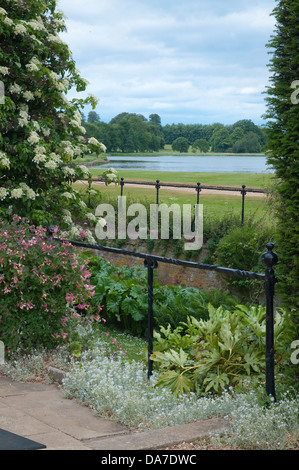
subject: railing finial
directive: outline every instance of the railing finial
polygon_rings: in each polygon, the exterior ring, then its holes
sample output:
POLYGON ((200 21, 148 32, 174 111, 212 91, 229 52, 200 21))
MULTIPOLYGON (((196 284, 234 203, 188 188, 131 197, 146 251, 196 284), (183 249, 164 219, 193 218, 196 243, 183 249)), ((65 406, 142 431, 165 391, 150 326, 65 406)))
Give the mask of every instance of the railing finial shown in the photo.
POLYGON ((52 225, 51 225, 47 227, 47 233, 49 237, 53 237, 54 235, 55 227, 52 225))

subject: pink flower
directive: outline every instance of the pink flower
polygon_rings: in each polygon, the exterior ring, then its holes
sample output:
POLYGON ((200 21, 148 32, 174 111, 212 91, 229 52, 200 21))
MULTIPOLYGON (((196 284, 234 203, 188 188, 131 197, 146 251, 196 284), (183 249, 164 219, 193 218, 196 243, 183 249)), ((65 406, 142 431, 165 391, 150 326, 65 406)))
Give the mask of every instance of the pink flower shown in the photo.
POLYGON ((86 230, 82 230, 79 235, 81 239, 85 239, 84 238, 86 234, 86 230))
POLYGON ((88 305, 86 304, 79 304, 75 306, 77 307, 76 308, 83 310, 88 308, 88 305))
POLYGON ((20 309, 22 309, 22 310, 26 308, 28 310, 33 309, 34 307, 34 306, 31 302, 25 303, 27 302, 21 302, 19 305, 20 309))
POLYGON ((67 294, 66 295, 66 301, 71 304, 73 304, 75 300, 75 296, 73 294, 69 293, 67 294))

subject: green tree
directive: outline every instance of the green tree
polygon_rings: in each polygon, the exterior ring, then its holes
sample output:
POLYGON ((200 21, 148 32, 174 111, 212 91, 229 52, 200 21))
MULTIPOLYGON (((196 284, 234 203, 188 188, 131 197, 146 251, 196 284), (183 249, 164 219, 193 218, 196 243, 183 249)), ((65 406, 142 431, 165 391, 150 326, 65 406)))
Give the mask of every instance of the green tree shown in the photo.
POLYGON ((157 114, 151 114, 149 117, 149 121, 154 124, 155 124, 160 127, 161 127, 161 119, 159 115, 157 114))
POLYGON ((160 122, 160 117, 157 115, 150 115, 150 121, 147 121, 144 116, 133 113, 124 113, 119 114, 110 121, 109 126, 112 131, 111 144, 111 150, 120 150, 123 152, 134 152, 157 151, 164 146, 164 140, 160 122))
POLYGON ((173 151, 184 152, 188 152, 189 147, 189 143, 187 139, 183 137, 178 137, 177 140, 176 138, 172 144, 172 149, 173 151))
POLYGON ((231 136, 231 141, 233 145, 238 141, 244 138, 245 133, 242 127, 238 126, 232 128, 231 136))
POLYGON ((100 118, 98 114, 94 111, 90 111, 88 115, 88 122, 91 123, 96 123, 100 121, 100 118))
POLYGON ((234 143, 232 148, 233 152, 238 153, 257 153, 261 152, 261 145, 260 145, 258 137, 254 132, 251 131, 247 133, 242 138, 238 140, 234 143))
POLYGON ((247 147, 246 152, 259 152, 265 149, 266 142, 264 129, 262 127, 255 125, 251 120, 243 119, 245 120, 240 120, 233 124, 232 129, 231 137, 232 141, 232 144, 236 143, 238 140, 242 140, 245 136, 245 142, 247 142, 246 147, 247 147), (236 138, 240 132, 241 130, 243 135, 241 135, 237 138, 236 138), (253 150, 248 150, 248 148, 253 148, 253 150), (254 134, 255 138, 252 138, 254 134))
POLYGON ((231 144, 231 140, 229 131, 226 127, 222 126, 221 127, 217 127, 214 131, 211 139, 212 151, 217 152, 224 152, 228 150, 230 148, 231 144))
POLYGON ((76 233, 72 218, 72 213, 80 220, 89 216, 88 211, 72 184, 75 180, 86 177, 88 170, 73 163, 74 159, 87 151, 103 152, 103 146, 95 139, 85 140, 81 111, 87 103, 96 106, 97 100, 93 98, 68 100, 67 93, 71 88, 79 92, 86 90, 86 81, 80 77, 68 46, 60 39, 59 34, 65 30, 64 14, 56 10, 56 0, 41 1, 37 0, 16 1, 2 0, 0 11, 0 79, 4 82, 6 93, 4 104, 0 105, 0 217, 9 218, 14 214, 30 219, 35 224, 59 223, 63 228, 72 228, 72 233, 76 233))
POLYGON ((204 139, 197 139, 192 145, 192 151, 196 151, 198 149, 202 152, 208 152, 209 148, 209 143, 204 139))
POLYGON ((269 149, 268 162, 275 169, 277 200, 278 232, 276 243, 276 249, 279 255, 279 264, 277 270, 281 278, 277 286, 278 292, 282 297, 285 304, 292 308, 296 309, 296 319, 298 328, 299 288, 299 193, 298 189, 299 179, 299 107, 293 99, 294 94, 293 83, 298 80, 299 56, 298 46, 299 40, 298 18, 299 14, 299 0, 280 0, 273 12, 276 20, 276 29, 268 44, 271 54, 271 60, 269 66, 272 73, 266 99, 267 105, 267 112, 265 116, 268 120, 266 130, 267 144, 269 149))

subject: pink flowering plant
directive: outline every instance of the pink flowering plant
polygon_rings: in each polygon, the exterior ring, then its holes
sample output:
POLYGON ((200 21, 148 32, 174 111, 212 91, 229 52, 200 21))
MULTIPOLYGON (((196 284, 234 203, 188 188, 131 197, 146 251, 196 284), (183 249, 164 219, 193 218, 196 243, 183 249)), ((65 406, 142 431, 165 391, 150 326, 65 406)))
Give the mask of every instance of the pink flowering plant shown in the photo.
POLYGON ((35 227, 18 217, 14 217, 13 223, 8 223, 0 219, 0 337, 9 351, 22 350, 27 350, 40 347, 51 348, 64 342, 69 342, 79 323, 87 319, 97 321, 101 320, 99 314, 101 309, 92 303, 94 292, 94 287, 90 282, 90 273, 86 262, 80 256, 80 251, 67 243, 60 243, 48 238, 45 229, 35 227))

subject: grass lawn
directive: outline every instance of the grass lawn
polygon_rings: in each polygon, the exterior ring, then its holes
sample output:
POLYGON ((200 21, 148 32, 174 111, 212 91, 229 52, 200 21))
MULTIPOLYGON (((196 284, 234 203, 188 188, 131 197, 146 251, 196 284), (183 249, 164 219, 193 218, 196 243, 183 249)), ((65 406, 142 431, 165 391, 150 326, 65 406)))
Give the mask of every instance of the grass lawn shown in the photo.
POLYGON ((93 154, 87 154, 82 157, 83 158, 78 158, 74 160, 74 163, 77 164, 82 164, 97 161, 95 162, 102 163, 106 163, 108 159, 106 155, 104 154, 99 155, 93 154))
MULTIPOLYGON (((158 178, 161 183, 192 184, 196 185, 197 181, 203 185, 241 188, 244 183, 247 188, 256 189, 265 189, 270 185, 273 178, 273 174, 267 173, 228 173, 200 172, 162 172, 158 174, 156 171, 123 170, 118 172, 119 176, 124 178, 127 181, 155 182, 158 178)), ((95 177, 97 177, 101 175, 103 171, 102 169, 90 169, 91 174, 95 177)), ((113 163, 111 163, 111 167, 113 167, 113 163)))

